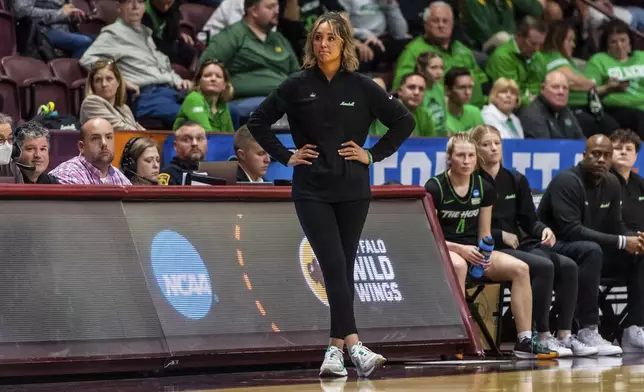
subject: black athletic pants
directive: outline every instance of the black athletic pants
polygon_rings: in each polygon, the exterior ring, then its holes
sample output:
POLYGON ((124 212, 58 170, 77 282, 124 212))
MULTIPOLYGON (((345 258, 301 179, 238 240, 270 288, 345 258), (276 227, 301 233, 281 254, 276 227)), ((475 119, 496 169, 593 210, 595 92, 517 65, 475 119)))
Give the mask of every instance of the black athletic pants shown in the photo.
POLYGON ((302 228, 315 254, 323 274, 327 296, 329 302, 331 323, 330 332, 330 338, 342 339, 351 334, 357 333, 353 306, 355 289, 353 280, 355 259, 358 245, 369 207, 369 199, 337 203, 327 203, 309 200, 296 200, 294 204, 302 228))
POLYGON ((547 248, 532 247, 523 249, 505 249, 501 252, 511 255, 529 265, 533 300, 533 319, 537 332, 550 332, 549 315, 552 299, 553 286, 555 291, 555 296, 558 307, 558 329, 563 330, 571 330, 577 298, 577 266, 574 261, 567 257, 556 253, 547 248))

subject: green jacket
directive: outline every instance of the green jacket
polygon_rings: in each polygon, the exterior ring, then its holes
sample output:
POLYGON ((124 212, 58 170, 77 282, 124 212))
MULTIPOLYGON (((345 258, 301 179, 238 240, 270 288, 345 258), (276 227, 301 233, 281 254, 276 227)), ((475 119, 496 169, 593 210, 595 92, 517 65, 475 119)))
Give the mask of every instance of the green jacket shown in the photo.
MULTIPOLYGON (((443 136, 436 134, 433 123, 432 124, 431 114, 422 106, 412 110, 410 108, 410 112, 413 116, 416 124, 414 130, 410 136, 422 136, 427 137, 446 136, 446 132, 443 136)), ((377 119, 370 127, 369 134, 381 136, 385 134, 389 129, 377 119)))
POLYGON ((527 104, 531 102, 529 95, 537 96, 540 91, 540 86, 545 76, 542 66, 543 62, 541 53, 537 52, 530 58, 526 59, 521 55, 514 39, 498 47, 489 58, 486 67, 486 72, 493 81, 503 77, 511 79, 517 82, 521 94, 522 104, 527 104))
POLYGON ((231 76, 231 81, 235 91, 235 99, 259 96, 267 96, 274 90, 292 73, 297 71, 300 67, 295 54, 288 40, 280 32, 270 32, 262 43, 252 31, 244 20, 233 24, 211 38, 207 48, 201 57, 201 62, 211 59, 216 59, 223 63, 231 76))
POLYGON ((441 47, 430 44, 422 35, 411 41, 399 57, 392 89, 396 90, 399 87, 402 76, 415 70, 416 60, 421 53, 428 51, 435 52, 441 55, 445 66, 445 72, 447 72, 453 67, 463 67, 468 69, 472 74, 475 84, 472 95, 471 104, 481 107, 485 102, 485 98, 482 91, 482 85, 488 81, 487 76, 479 66, 475 59, 471 50, 458 41, 453 41, 447 50, 441 47))
POLYGON ((516 26, 517 12, 524 16, 529 15, 539 18, 544 11, 538 1, 530 0, 464 0, 464 9, 463 18, 467 32, 470 38, 482 45, 495 34, 502 31, 512 34, 516 33, 516 26))
POLYGON ((235 131, 229 109, 227 103, 220 100, 217 102, 215 114, 212 110, 212 103, 203 96, 200 92, 194 91, 189 94, 185 99, 181 107, 173 126, 173 130, 177 130, 185 122, 189 120, 197 122, 208 132, 233 132, 235 131))

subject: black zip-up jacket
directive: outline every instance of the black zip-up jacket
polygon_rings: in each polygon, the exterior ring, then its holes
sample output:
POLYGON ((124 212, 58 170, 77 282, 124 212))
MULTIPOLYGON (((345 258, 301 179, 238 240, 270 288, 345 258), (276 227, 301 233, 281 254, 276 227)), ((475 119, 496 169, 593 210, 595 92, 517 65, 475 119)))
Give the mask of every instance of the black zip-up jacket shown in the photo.
POLYGON ((183 185, 183 177, 184 173, 191 173, 197 171, 199 167, 199 161, 191 160, 183 160, 176 156, 172 158, 172 159, 170 164, 162 169, 158 177, 158 185, 183 185))
POLYGON ((540 242, 542 233, 547 226, 538 219, 528 182, 525 176, 521 173, 501 167, 495 178, 483 170, 478 171, 482 178, 494 186, 497 197, 493 207, 492 224, 492 235, 495 241, 495 248, 499 249, 510 248, 503 242, 502 235, 503 231, 514 234, 519 238, 521 247, 534 245, 540 242))
POLYGON ((618 173, 612 169, 611 171, 618 180, 621 186, 622 208, 622 218, 624 223, 627 228, 633 231, 644 231, 644 178, 631 171, 628 182, 618 173))
POLYGON ((618 249, 618 235, 633 235, 622 223, 620 185, 618 179, 611 173, 607 173, 605 178, 596 184, 587 176, 581 164, 560 173, 551 181, 542 198, 538 210, 538 215, 542 221, 548 225, 559 239, 567 241, 593 241, 604 247, 611 249, 618 249))
POLYGON ((292 154, 278 139, 269 127, 286 113, 288 118, 294 143, 298 149, 307 144, 317 145, 318 158, 311 160, 312 165, 299 165, 294 168, 292 193, 293 199, 305 199, 326 202, 339 202, 370 198, 370 186, 369 167, 361 162, 347 160, 338 153, 342 143, 352 140, 361 146, 365 143, 370 125, 377 118, 390 130, 369 150, 375 163, 393 154, 414 129, 415 122, 411 114, 402 103, 386 92, 368 77, 356 72, 338 71, 330 82, 318 67, 313 67, 293 74, 266 98, 250 118, 248 126, 256 141, 275 159, 286 166, 292 154))

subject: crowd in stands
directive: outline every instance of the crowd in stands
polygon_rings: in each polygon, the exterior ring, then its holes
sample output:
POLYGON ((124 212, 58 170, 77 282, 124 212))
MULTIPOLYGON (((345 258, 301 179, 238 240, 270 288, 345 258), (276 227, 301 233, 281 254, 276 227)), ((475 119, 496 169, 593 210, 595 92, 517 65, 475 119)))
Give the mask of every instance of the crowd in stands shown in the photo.
MULTIPOLYGON (((497 247, 485 276, 492 280, 512 282, 512 308, 518 333, 516 353, 532 358, 575 355, 614 355, 626 351, 644 351, 644 238, 638 234, 644 222, 644 180, 632 171, 644 132, 644 52, 635 49, 637 32, 644 29, 644 9, 616 1, 596 0, 594 9, 582 1, 535 0, 450 2, 422 0, 199 0, 202 26, 185 25, 188 2, 177 0, 118 0, 108 21, 105 0, 72 0, 8 0, 8 9, 15 19, 19 53, 45 62, 62 57, 76 58, 86 76, 77 113, 63 113, 79 118, 78 155, 49 171, 49 132, 41 121, 33 120, 34 108, 44 103, 25 99, 12 106, 12 95, 0 95, 0 108, 19 107, 18 112, 0 116, 0 177, 10 177, 20 183, 52 184, 187 185, 207 154, 209 132, 233 133, 238 182, 262 182, 271 159, 244 125, 251 114, 288 76, 301 68, 307 33, 320 14, 336 10, 351 23, 360 72, 368 73, 379 86, 393 94, 413 115, 416 125, 413 136, 451 137, 447 148, 448 170, 425 184, 435 201, 456 274, 464 290, 468 264, 485 264, 476 247, 481 234, 493 234, 497 247), (588 139, 582 163, 559 174, 551 183, 536 213, 526 178, 501 165, 503 139, 588 139), (623 262, 616 273, 628 281, 629 314, 620 348, 601 338, 597 302, 602 266, 617 264, 623 262), (162 168, 160 147, 149 137, 136 137, 127 142, 119 167, 114 167, 115 131, 159 129, 175 131, 175 158, 162 168), (558 303, 557 335, 553 337, 548 320, 553 289, 558 303), (93 34, 86 27, 100 19, 105 25, 93 34), (578 336, 572 335, 574 317, 580 323, 578 336), (628 216, 621 214, 620 203, 629 208, 628 216)), ((387 133, 386 125, 374 120, 369 132, 378 137, 387 133)), ((13 78, 4 57, 0 73, 13 78)), ((24 80, 15 80, 23 94, 29 84, 24 80)))

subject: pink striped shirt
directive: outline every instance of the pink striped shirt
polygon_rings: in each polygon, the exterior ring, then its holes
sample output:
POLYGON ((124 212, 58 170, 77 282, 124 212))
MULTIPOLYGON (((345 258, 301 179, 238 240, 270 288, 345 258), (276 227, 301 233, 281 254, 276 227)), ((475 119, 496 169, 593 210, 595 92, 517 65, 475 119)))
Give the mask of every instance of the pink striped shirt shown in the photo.
POLYGON ((65 162, 62 163, 49 173, 51 175, 57 178, 61 184, 94 184, 98 185, 102 184, 115 185, 131 185, 130 180, 116 168, 110 165, 107 176, 101 180, 101 171, 85 159, 83 155, 79 155, 65 162))

